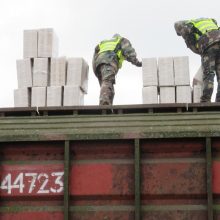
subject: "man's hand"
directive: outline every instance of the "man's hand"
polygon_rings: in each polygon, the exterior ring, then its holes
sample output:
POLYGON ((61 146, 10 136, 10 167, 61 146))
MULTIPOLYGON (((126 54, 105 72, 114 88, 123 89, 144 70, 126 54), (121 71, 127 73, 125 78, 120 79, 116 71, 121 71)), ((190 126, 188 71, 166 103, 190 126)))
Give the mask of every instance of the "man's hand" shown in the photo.
POLYGON ((142 67, 142 62, 140 61, 139 60, 136 64, 137 67, 142 67))

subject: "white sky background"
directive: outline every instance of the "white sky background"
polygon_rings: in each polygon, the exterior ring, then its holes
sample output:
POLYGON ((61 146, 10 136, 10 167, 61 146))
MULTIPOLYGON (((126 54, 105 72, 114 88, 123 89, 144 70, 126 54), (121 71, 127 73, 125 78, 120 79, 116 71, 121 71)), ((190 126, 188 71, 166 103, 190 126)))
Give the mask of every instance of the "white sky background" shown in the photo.
MULTIPOLYGON (((23 29, 53 28, 58 36, 59 40, 59 56, 74 57, 83 57, 88 63, 90 67, 89 74, 89 93, 85 97, 85 105, 97 105, 99 94, 99 84, 93 73, 91 63, 95 46, 102 40, 109 38, 116 32, 130 40, 137 53, 139 59, 149 57, 178 56, 189 56, 190 62, 190 68, 191 80, 196 72, 200 65, 200 57, 187 49, 182 38, 177 36, 173 27, 174 22, 178 20, 188 19, 202 17, 214 17, 220 25, 220 4, 219 0, 202 1, 200 0, 155 0, 151 1, 147 0, 113 0, 109 1, 105 0, 0 0, 0 7, 0 107, 13 107, 14 103, 13 96, 13 90, 17 88, 16 59, 22 59, 23 55, 23 29)), ((116 80, 114 104, 142 104, 142 70, 125 61, 122 68, 119 71, 116 80)))

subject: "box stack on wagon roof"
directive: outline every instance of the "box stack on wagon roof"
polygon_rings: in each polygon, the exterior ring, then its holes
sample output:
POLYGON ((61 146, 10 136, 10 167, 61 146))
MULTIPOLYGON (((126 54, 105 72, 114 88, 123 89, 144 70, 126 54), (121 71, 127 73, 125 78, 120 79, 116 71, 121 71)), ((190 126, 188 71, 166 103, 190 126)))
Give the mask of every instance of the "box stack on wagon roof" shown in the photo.
POLYGON ((65 106, 84 105, 84 96, 88 91, 88 73, 89 67, 87 63, 84 59, 79 57, 75 58, 66 58, 65 56, 59 57, 58 46, 58 38, 55 32, 51 27, 46 29, 28 30, 24 30, 23 37, 23 59, 17 60, 17 71, 18 89, 14 89, 14 103, 15 107, 28 107, 65 106))

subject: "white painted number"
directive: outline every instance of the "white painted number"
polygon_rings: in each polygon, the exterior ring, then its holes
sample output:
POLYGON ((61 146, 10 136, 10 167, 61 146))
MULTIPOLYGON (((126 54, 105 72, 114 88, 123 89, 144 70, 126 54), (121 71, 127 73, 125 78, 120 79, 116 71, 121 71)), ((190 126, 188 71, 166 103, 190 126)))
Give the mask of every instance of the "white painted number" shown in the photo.
POLYGON ((13 190, 14 189, 18 188, 19 189, 19 193, 23 193, 24 186, 23 177, 23 173, 20 173, 15 180, 12 186, 13 190))
POLYGON ((1 189, 8 190, 8 194, 11 194, 11 175, 9 172, 8 176, 7 174, 3 180, 2 179, 1 185, 1 189))
POLYGON ((36 184, 37 175, 39 174, 35 173, 25 173, 25 176, 28 177, 32 177, 32 178, 30 181, 29 179, 30 185, 28 193, 32 193, 35 187, 36 187, 35 182, 36 184))
POLYGON ((14 178, 11 173, 8 173, 2 180, 0 186, 0 190, 5 190, 8 194, 12 194, 12 190, 13 190, 17 189, 19 193, 23 194, 25 190, 28 194, 34 193, 41 194, 49 194, 50 192, 55 194, 57 193, 61 193, 63 190, 63 179, 64 172, 52 172, 51 174, 43 173, 20 173, 14 178), (51 185, 51 187, 47 186, 49 181, 50 181, 51 185))
POLYGON ((42 184, 38 192, 38 193, 43 194, 49 193, 49 190, 46 190, 45 188, 48 182, 48 178, 49 178, 47 174, 46 174, 40 173, 42 174, 39 174, 38 178, 39 182, 42 182, 42 184))
POLYGON ((50 175, 55 176, 57 177, 55 181, 55 184, 58 185, 58 189, 57 187, 55 188, 50 187, 52 188, 50 188, 51 192, 55 193, 59 193, 63 191, 63 183, 62 178, 64 174, 64 172, 54 172, 50 175))

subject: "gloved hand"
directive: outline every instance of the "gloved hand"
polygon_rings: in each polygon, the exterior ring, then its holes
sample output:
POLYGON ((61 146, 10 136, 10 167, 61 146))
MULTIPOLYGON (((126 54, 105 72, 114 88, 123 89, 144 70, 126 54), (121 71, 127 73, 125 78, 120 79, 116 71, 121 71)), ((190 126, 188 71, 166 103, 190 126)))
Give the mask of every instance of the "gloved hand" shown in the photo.
POLYGON ((136 64, 137 67, 142 67, 142 62, 140 61, 139 60, 136 64))

